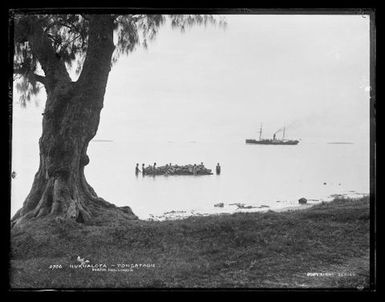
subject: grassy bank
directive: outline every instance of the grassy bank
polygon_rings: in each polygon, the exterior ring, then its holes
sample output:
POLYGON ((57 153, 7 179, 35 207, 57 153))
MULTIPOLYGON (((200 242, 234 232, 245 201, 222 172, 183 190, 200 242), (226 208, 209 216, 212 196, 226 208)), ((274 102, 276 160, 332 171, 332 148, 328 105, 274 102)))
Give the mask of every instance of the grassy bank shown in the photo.
POLYGON ((107 226, 88 226, 75 223, 58 223, 48 220, 38 225, 32 223, 24 231, 14 230, 12 234, 11 269, 11 286, 16 288, 131 287, 245 287, 249 288, 316 287, 347 287, 368 286, 369 270, 369 198, 356 199, 341 199, 300 211, 253 213, 242 213, 230 215, 202 217, 191 217, 183 220, 156 222, 147 221, 113 222, 107 226), (88 267, 69 267, 78 264, 77 256, 89 260, 92 265, 105 264, 111 271, 94 271, 88 267), (49 267, 56 264, 60 268, 54 269, 49 267), (127 264, 118 268, 117 264, 127 264))

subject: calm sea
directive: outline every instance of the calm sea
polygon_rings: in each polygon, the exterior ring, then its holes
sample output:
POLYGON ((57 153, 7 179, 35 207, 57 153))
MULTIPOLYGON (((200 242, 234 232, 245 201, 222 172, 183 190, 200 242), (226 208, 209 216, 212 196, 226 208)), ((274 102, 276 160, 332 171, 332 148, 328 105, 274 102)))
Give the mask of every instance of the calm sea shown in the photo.
MULTIPOLYGON (((306 197, 310 203, 331 200, 335 194, 358 196, 369 193, 369 145, 356 143, 352 144, 329 144, 325 142, 301 142, 296 146, 247 145, 241 140, 237 142, 212 143, 194 142, 132 143, 121 141, 94 141, 90 143, 89 154, 91 161, 86 168, 87 179, 99 196, 119 206, 128 205, 142 219, 170 216, 174 217, 195 214, 227 213, 242 211, 233 203, 240 203, 246 206, 257 207, 250 210, 278 209, 298 205, 298 198, 306 197), (169 163, 176 164, 191 164, 203 162, 206 167, 214 170, 218 161, 223 169, 221 175, 195 176, 135 176, 135 163, 153 164, 155 161, 158 166, 169 163), (224 203, 223 207, 213 207, 218 203, 224 203)), ((12 215, 21 206, 31 187, 34 174, 38 166, 37 146, 23 150, 23 157, 13 159, 13 169, 18 174, 12 181, 12 215)))

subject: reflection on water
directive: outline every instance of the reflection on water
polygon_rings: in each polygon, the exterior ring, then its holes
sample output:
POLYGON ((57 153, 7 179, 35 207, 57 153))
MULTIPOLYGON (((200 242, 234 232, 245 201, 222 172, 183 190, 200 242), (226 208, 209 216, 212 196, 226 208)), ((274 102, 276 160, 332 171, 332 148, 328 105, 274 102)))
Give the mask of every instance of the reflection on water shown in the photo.
MULTIPOLYGON (((218 144, 212 143, 143 143, 137 144, 115 141, 107 143, 94 143, 89 146, 90 163, 86 168, 86 175, 89 182, 100 196, 120 206, 129 205, 140 218, 145 219, 163 216, 183 217, 193 214, 229 213, 243 211, 265 211, 269 209, 279 209, 298 204, 298 198, 306 197, 310 204, 332 199, 332 194, 360 194, 369 192, 369 146, 357 144, 343 144, 311 143, 302 142, 296 146, 247 145, 243 142, 218 144), (214 170, 219 162, 222 169, 220 175, 178 176, 149 176, 135 175, 136 163, 148 165, 155 162, 160 166, 171 163, 180 165, 204 163, 205 167, 214 170), (214 206, 223 202, 223 207, 214 206)), ((23 173, 13 180, 12 197, 12 209, 13 213, 21 206, 32 184, 33 177, 39 162, 32 164, 30 169, 21 169, 23 173)))

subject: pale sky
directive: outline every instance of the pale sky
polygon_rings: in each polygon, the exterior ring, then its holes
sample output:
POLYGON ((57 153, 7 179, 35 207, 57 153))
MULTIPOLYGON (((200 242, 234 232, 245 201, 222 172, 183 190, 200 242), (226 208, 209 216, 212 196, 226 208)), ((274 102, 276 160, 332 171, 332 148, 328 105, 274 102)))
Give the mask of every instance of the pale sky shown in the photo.
MULTIPOLYGON (((110 73, 100 125, 96 138, 103 139, 137 141, 242 141, 246 138, 257 137, 260 123, 264 123, 264 136, 271 136, 274 131, 286 124, 288 138, 300 138, 304 140, 343 141, 369 141, 369 16, 349 15, 226 15, 227 25, 225 29, 213 26, 191 28, 184 33, 171 29, 169 25, 163 26, 154 42, 150 43, 148 49, 139 48, 127 57, 121 57, 110 73)), ((25 110, 14 105, 14 139, 37 141, 41 134, 41 113, 43 109, 45 96, 43 92, 36 99, 39 105, 36 109, 33 100, 25 110)))

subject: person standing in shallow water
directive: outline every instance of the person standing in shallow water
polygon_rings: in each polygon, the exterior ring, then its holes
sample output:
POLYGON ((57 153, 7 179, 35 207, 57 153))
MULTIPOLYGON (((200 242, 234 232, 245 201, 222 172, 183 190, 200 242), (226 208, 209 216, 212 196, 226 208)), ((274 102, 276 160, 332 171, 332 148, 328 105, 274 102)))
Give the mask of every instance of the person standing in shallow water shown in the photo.
POLYGON ((142 164, 142 176, 146 175, 145 174, 145 166, 143 162, 142 164))
POLYGON ((216 170, 216 174, 219 175, 220 175, 221 171, 221 167, 220 167, 219 163, 217 163, 216 170))
POLYGON ((154 162, 153 169, 153 173, 155 176, 156 172, 156 162, 154 162))
POLYGON ((137 163, 135 168, 135 172, 136 176, 140 173, 139 164, 137 163))

